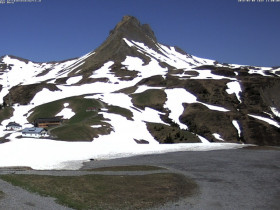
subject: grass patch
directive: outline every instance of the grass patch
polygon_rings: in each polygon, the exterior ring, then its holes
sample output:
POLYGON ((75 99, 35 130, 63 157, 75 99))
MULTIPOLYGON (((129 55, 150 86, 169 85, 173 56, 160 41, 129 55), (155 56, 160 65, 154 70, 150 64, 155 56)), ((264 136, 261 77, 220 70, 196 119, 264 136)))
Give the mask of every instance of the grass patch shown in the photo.
POLYGON ((53 117, 62 110, 64 106, 63 105, 63 101, 59 100, 60 101, 56 101, 45 104, 38 106, 31 110, 32 111, 33 111, 31 115, 29 116, 27 120, 31 123, 33 123, 35 119, 40 118, 49 118, 53 117))
POLYGON ((132 103, 136 106, 142 109, 146 107, 155 108, 153 109, 161 110, 163 109, 163 105, 164 105, 167 99, 167 95, 166 94, 163 90, 155 89, 149 89, 151 90, 147 90, 141 93, 129 95, 132 97, 132 103))
POLYGON ((79 123, 75 124, 68 124, 61 127, 55 128, 51 131, 52 136, 61 140, 76 141, 82 141, 91 140, 95 137, 97 137, 97 134, 93 131, 95 130, 88 125, 82 124, 77 124, 79 123))
POLYGON ((4 192, 0 190, 0 199, 2 199, 4 197, 5 193, 4 192))
POLYGON ((164 168, 154 166, 140 165, 134 165, 132 166, 117 166, 107 167, 97 168, 86 170, 89 171, 148 171, 163 170, 164 168))
POLYGON ((66 101, 71 104, 70 105, 70 106, 76 114, 72 117, 69 121, 70 124, 82 122, 92 118, 95 116, 97 116, 98 109, 102 108, 102 104, 100 101, 93 99, 86 99, 82 96, 83 97, 76 97, 70 98, 71 100, 66 101), (97 111, 93 111, 89 112, 85 111, 90 107, 93 107, 97 109, 97 111))
POLYGON ((121 107, 115 106, 108 106, 107 109, 108 107, 108 112, 111 113, 117 114, 127 118, 128 120, 132 120, 133 117, 133 113, 129 110, 121 107))
POLYGON ((109 124, 105 122, 101 122, 102 117, 98 116, 100 117, 95 117, 92 119, 87 119, 87 120, 83 122, 71 123, 66 123, 62 126, 57 127, 51 129, 51 135, 56 139, 68 141, 92 141, 92 139, 99 136, 100 135, 108 135, 111 131, 112 130, 109 124), (99 128, 93 128, 89 125, 96 125, 94 124, 98 125, 102 124, 103 126, 99 128))
POLYGON ((8 119, 12 117, 14 109, 11 107, 6 107, 1 109, 0 110, 0 123, 2 123, 2 121, 8 119))
POLYGON ((182 175, 167 173, 163 174, 157 174, 138 176, 117 176, 95 175, 88 175, 71 177, 30 175, 1 175, 0 178, 13 184, 24 188, 32 192, 35 192, 45 196, 50 196, 56 198, 59 203, 75 209, 144 209, 161 205, 167 202, 175 201, 182 197, 190 196, 195 192, 197 185, 191 180, 187 179, 182 175))

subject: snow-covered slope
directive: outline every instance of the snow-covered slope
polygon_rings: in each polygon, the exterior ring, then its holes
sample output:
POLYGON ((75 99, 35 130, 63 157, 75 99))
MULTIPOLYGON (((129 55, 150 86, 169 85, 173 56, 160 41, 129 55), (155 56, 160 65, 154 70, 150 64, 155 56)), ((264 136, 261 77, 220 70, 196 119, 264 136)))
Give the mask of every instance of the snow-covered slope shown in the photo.
POLYGON ((278 92, 280 85, 280 68, 257 67, 228 64, 222 64, 216 61, 197 57, 186 53, 176 47, 171 47, 158 43, 151 29, 134 18, 127 16, 119 23, 100 47, 82 57, 66 61, 49 63, 36 63, 11 56, 5 56, 0 58, 0 104, 7 105, 0 110, 0 136, 9 141, 0 145, 0 166, 30 166, 37 169, 70 168, 77 168, 81 162, 93 158, 104 158, 172 151, 191 150, 202 150, 240 147, 244 142, 265 145, 280 145, 279 127, 280 99, 278 92), (12 121, 19 123, 24 127, 30 127, 35 117, 54 117, 61 116, 66 120, 62 125, 49 131, 52 139, 37 139, 21 138, 21 133, 4 130, 7 124, 12 121), (87 106, 95 106, 92 112, 86 112, 87 106), (83 132, 79 141, 75 135, 79 131, 83 132), (78 142, 66 142, 73 139, 78 142))

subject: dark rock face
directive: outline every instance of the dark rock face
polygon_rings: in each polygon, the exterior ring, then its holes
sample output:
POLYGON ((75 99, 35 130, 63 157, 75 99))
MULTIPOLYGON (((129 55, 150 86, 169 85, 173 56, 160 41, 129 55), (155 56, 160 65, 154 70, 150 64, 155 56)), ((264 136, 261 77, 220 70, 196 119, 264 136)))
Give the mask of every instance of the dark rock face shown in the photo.
POLYGON ((225 139, 229 142, 239 142, 238 131, 233 127, 232 121, 235 117, 234 113, 228 112, 230 113, 219 112, 210 110, 205 106, 201 104, 185 104, 185 109, 183 113, 180 118, 180 121, 188 126, 190 131, 198 134, 206 138, 211 141, 217 141, 212 134, 219 133, 223 139, 225 139))
POLYGON ((261 90, 260 91, 261 97, 263 101, 264 101, 266 105, 277 108, 279 111, 280 109, 280 80, 276 78, 272 78, 268 80, 265 86, 262 86, 261 90))
POLYGON ((251 117, 245 117, 242 122, 243 130, 243 141, 248 144, 254 144, 264 146, 262 145, 279 146, 280 144, 280 129, 270 125, 262 121, 255 119, 251 117))
POLYGON ((232 110, 236 109, 239 105, 239 101, 238 100, 234 94, 229 95, 225 90, 226 88, 226 84, 231 81, 226 79, 222 80, 205 80, 201 79, 203 80, 187 80, 184 85, 184 88, 188 91, 197 96, 198 100, 202 102, 206 103, 223 107, 227 109, 232 110))
MULTIPOLYGON (((189 104, 185 105, 185 110, 180 119, 183 123, 189 126, 191 131, 213 141, 216 141, 212 134, 216 132, 229 141, 237 142, 241 141, 245 143, 261 145, 280 145, 280 129, 263 121, 251 117, 247 114, 253 114, 271 119, 272 113, 270 106, 279 109, 279 98, 280 82, 279 78, 271 77, 266 77, 258 75, 249 75, 243 76, 238 76, 243 90, 241 95, 242 103, 238 101, 234 94, 230 95, 226 93, 225 88, 227 80, 188 80, 185 84, 185 89, 197 96, 198 100, 206 103, 220 106, 228 109, 231 111, 222 113, 210 110, 204 106, 199 104, 189 104), (237 131, 232 124, 232 120, 237 120, 239 123, 242 131, 241 133, 241 137, 239 137, 237 131)), ((278 117, 274 116, 273 120, 280 122, 278 117)))

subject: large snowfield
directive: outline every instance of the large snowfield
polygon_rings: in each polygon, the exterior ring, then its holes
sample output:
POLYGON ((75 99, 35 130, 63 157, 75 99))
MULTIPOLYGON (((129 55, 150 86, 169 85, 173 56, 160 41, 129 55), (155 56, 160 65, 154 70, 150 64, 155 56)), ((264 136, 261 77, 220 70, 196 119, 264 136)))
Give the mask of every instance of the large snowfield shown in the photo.
POLYGON ((83 162, 89 161, 91 159, 108 159, 126 157, 138 155, 153 154, 181 151, 202 151, 226 149, 235 149, 244 147, 245 145, 228 143, 194 143, 172 144, 153 144, 141 145, 133 143, 127 139, 120 139, 124 142, 119 142, 117 138, 123 138, 118 134, 103 139, 99 141, 87 142, 69 142, 57 141, 46 139, 39 139, 25 138, 17 139, 15 134, 10 137, 11 141, 0 145, 0 167, 27 166, 39 170, 60 170, 58 169, 76 170, 80 168, 83 162))
MULTIPOLYGON (((7 138, 9 142, 0 144, 0 167, 25 166, 40 170, 55 169, 79 169, 84 161, 125 157, 137 155, 153 154, 180 151, 201 151, 242 148, 246 145, 229 143, 211 143, 200 136, 202 143, 159 144, 148 131, 145 122, 152 122, 165 124, 160 118, 160 112, 149 108, 141 110, 134 107, 129 96, 125 94, 115 92, 121 89, 134 86, 143 79, 156 75, 166 76, 167 68, 161 67, 156 59, 163 61, 177 68, 189 69, 194 63, 213 65, 214 61, 184 55, 179 53, 173 48, 169 48, 163 45, 159 45, 162 55, 156 52, 142 44, 124 39, 127 44, 137 48, 139 52, 144 52, 152 58, 146 66, 140 58, 128 56, 122 63, 128 70, 139 72, 137 77, 129 81, 123 81, 110 72, 113 61, 106 62, 100 69, 93 72, 91 78, 109 78, 109 83, 97 82, 89 84, 77 85, 83 76, 74 76, 69 78, 64 85, 57 85, 60 91, 51 91, 45 88, 36 94, 29 105, 13 105, 14 111, 12 118, 3 121, 0 126, 0 137, 10 134, 7 138), (100 110, 106 120, 107 118, 113 129, 110 135, 99 136, 91 142, 69 142, 46 139, 21 138, 21 132, 5 131, 5 127, 9 122, 14 121, 25 127, 31 127, 26 118, 30 113, 31 109, 42 104, 69 97, 83 95, 92 94, 86 97, 100 100, 109 105, 119 106, 130 110, 133 114, 133 120, 128 120, 122 116, 100 110), (137 144, 134 140, 147 140, 150 144, 137 144)), ((65 77, 74 69, 77 70, 83 64, 85 59, 94 54, 93 52, 79 58, 61 63, 49 64, 26 63, 6 56, 3 61, 15 66, 11 70, 0 76, 1 84, 3 84, 3 89, 0 94, 0 103, 4 102, 3 97, 8 93, 10 88, 19 84, 25 85, 45 81, 55 84, 55 79, 65 77), (40 75, 45 69, 50 69, 47 74, 40 75)), ((140 93, 149 89, 163 89, 168 97, 164 107, 171 111, 169 117, 183 129, 188 127, 180 122, 179 118, 183 111, 183 103, 200 103, 212 110, 223 112, 231 111, 224 108, 199 102, 195 96, 183 89, 168 89, 157 87, 139 86, 135 93, 140 93)), ((212 74, 210 70, 192 70, 198 72, 198 76, 192 76, 192 79, 228 79, 232 81, 227 84, 227 94, 235 94, 241 104, 240 94, 242 91, 239 82, 235 79, 212 74)), ((63 109, 57 115, 68 119, 76 115, 66 102, 63 109)), ((240 128, 237 121, 232 121, 240 136, 240 128)), ((271 123, 276 123, 254 115, 249 116, 271 123)), ((221 138, 220 134, 214 132, 213 136, 221 141, 226 140, 221 138)), ((279 110, 272 108, 279 116, 279 110)), ((176 74, 182 79, 182 75, 176 74)), ((99 128, 96 124, 93 128, 99 128)))

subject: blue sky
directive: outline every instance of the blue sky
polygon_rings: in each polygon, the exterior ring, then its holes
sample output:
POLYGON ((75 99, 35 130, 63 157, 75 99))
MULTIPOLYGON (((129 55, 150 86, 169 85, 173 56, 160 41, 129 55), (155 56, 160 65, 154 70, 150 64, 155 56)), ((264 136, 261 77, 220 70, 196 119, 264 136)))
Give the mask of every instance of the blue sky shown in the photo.
POLYGON ((42 0, 38 3, 27 3, 0 4, 0 18, 1 22, 0 29, 0 56, 10 54, 39 62, 62 60, 81 56, 97 48, 107 37, 111 29, 121 20, 124 15, 132 15, 139 19, 141 23, 149 23, 160 43, 174 46, 178 46, 188 53, 201 57, 217 60, 221 62, 263 66, 280 66, 280 2, 265 2, 270 0, 264 0, 264 2, 251 2, 241 3, 236 0, 42 0))

